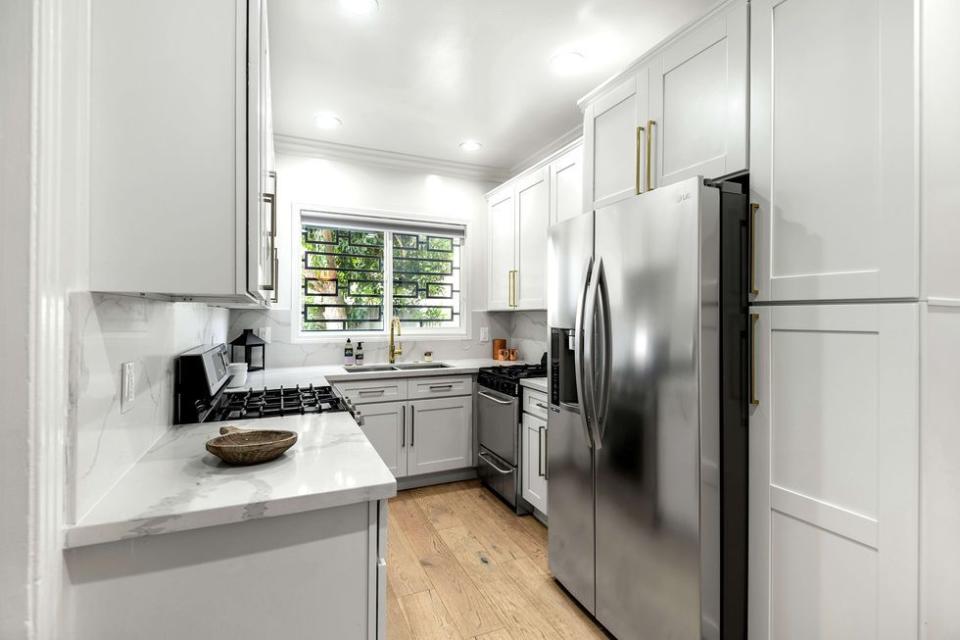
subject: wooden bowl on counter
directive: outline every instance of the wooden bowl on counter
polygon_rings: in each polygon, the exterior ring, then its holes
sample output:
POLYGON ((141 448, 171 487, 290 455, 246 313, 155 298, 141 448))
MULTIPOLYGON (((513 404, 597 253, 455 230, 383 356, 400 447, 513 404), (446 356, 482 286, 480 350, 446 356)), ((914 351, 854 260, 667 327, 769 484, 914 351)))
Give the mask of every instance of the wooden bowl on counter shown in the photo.
POLYGON ((231 426, 220 427, 220 436, 211 439, 206 442, 206 450, 216 456, 229 465, 241 466, 252 465, 266 462, 276 459, 297 442, 299 436, 296 432, 281 430, 246 430, 231 426))

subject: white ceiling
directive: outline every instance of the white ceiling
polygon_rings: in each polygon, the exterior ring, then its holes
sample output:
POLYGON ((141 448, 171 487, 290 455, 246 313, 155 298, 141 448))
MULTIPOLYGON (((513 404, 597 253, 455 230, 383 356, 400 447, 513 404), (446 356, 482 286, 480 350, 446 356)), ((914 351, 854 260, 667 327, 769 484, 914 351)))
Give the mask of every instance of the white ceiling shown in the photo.
POLYGON ((271 0, 269 7, 272 87, 275 130, 278 134, 510 169, 581 123, 577 100, 682 25, 704 13, 716 0, 379 0, 380 10, 366 17, 345 13, 338 0, 271 0), (587 69, 575 76, 559 77, 551 71, 549 61, 556 52, 573 49, 587 58, 587 69), (344 124, 334 131, 319 130, 312 122, 315 112, 335 112, 344 124), (465 153, 458 148, 463 139, 477 139, 484 145, 478 153, 465 153))

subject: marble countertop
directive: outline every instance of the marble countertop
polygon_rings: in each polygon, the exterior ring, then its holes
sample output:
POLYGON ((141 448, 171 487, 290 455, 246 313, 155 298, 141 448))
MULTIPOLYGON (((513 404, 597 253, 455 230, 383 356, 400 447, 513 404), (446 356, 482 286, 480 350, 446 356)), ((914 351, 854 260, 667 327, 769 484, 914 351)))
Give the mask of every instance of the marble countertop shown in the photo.
POLYGON ((230 467, 204 450, 205 441, 218 434, 220 424, 181 425, 168 431, 77 524, 66 528, 65 546, 69 548, 315 510, 387 498, 396 495, 396 480, 348 412, 340 412, 268 418, 236 422, 240 427, 291 430, 300 434, 298 443, 275 461, 248 467, 230 467))
POLYGON ((545 377, 535 377, 533 378, 525 378, 520 381, 521 386, 526 387, 547 393, 548 393, 547 378, 545 377))
MULTIPOLYGON (((349 372, 341 365, 273 368, 249 373, 245 384, 235 388, 228 388, 227 392, 242 392, 251 387, 255 388, 304 385, 314 384, 318 386, 347 381, 358 381, 389 378, 405 378, 450 375, 474 374, 482 367, 524 364, 523 361, 508 362, 491 359, 450 359, 441 361, 451 366, 441 368, 427 369, 357 372, 349 372)), ((414 361, 402 361, 398 364, 408 364, 414 361)), ((365 364, 383 364, 369 362, 365 364)))

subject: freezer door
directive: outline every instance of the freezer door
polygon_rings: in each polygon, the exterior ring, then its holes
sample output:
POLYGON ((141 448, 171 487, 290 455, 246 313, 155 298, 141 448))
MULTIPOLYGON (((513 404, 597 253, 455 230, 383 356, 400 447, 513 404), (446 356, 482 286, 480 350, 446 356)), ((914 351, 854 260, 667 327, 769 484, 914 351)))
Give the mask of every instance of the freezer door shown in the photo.
MULTIPOLYGON (((601 443, 596 449, 596 617, 620 640, 647 638, 693 639, 715 637, 711 630, 701 628, 701 615, 716 617, 719 579, 717 560, 701 554, 701 464, 717 466, 716 458, 701 451, 701 442, 717 442, 717 416, 708 417, 701 431, 701 357, 717 362, 717 353, 703 353, 702 322, 716 333, 719 192, 704 187, 696 178, 651 191, 596 212, 595 261, 598 274, 596 332, 591 336, 597 363, 609 366, 605 384, 598 376, 597 405, 606 408, 604 421, 597 425, 601 443), (711 602, 701 602, 701 571, 704 575, 703 595, 711 602), (603 328, 609 337, 604 349, 603 328)), ((705 528, 704 554, 719 554, 719 539, 715 525, 705 528)), ((716 412, 715 396, 704 404, 716 412)), ((713 499, 709 510, 720 508, 713 499)), ((719 513, 704 514, 715 520, 719 513)))
POLYGON ((590 613, 595 613, 593 451, 585 442, 584 431, 578 407, 568 405, 560 407, 551 406, 548 416, 547 471, 549 478, 548 505, 549 522, 548 535, 549 569, 554 576, 590 613))
POLYGON ((549 229, 547 258, 548 306, 548 326, 552 328, 563 328, 570 329, 574 327, 577 308, 583 289, 593 251, 593 233, 594 215, 591 211, 554 225, 549 229))

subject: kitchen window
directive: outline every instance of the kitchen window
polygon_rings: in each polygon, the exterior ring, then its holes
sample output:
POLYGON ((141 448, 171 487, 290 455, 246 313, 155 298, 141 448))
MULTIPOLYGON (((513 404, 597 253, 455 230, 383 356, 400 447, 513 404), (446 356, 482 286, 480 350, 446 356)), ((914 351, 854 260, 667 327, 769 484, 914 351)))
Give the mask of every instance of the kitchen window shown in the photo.
POLYGON ((369 338, 387 334, 393 318, 399 319, 404 335, 464 335, 466 331, 463 310, 465 298, 463 264, 465 229, 463 225, 377 216, 315 211, 301 209, 300 292, 300 336, 305 339, 352 335, 369 338))

